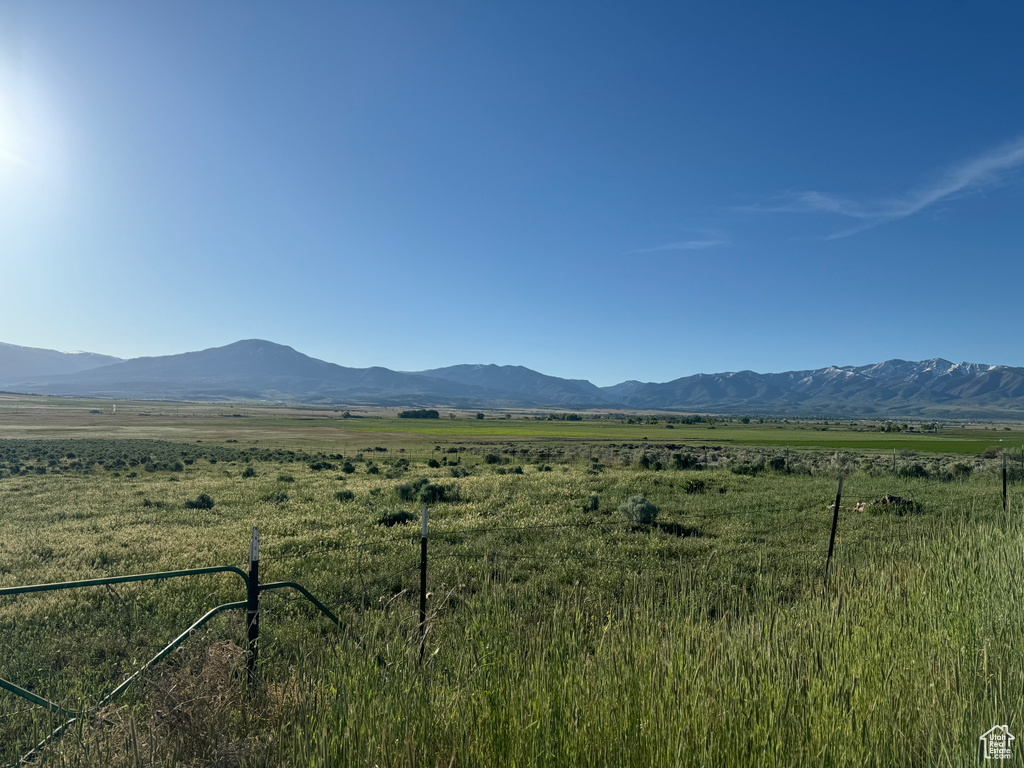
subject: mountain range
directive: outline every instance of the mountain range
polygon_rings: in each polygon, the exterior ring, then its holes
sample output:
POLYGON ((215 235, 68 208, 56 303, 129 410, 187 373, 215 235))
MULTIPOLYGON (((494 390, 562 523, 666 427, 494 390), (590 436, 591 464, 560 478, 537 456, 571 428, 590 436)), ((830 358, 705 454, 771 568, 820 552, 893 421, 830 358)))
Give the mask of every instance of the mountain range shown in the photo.
POLYGON ((875 364, 776 373, 734 372, 688 376, 664 383, 625 382, 602 388, 587 381, 548 376, 521 366, 461 365, 406 373, 381 367, 351 368, 309 357, 287 346, 263 340, 246 340, 197 352, 125 360, 91 353, 64 353, 0 343, 0 389, 17 393, 114 398, 210 401, 249 400, 347 405, 424 406, 429 405, 476 408, 632 409, 751 415, 961 419, 1024 419, 1024 368, 933 360, 917 362, 891 360, 875 364))

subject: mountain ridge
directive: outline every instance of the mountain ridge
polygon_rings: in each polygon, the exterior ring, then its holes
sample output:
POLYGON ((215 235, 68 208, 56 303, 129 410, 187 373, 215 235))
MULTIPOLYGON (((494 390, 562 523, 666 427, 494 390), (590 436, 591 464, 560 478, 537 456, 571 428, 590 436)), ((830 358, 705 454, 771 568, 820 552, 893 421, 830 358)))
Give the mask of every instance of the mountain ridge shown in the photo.
POLYGON ((62 352, 48 349, 29 347, 0 342, 0 371, 14 375, 39 375, 71 373, 115 362, 121 362, 120 358, 88 352, 62 352))
POLYGON ((25 393, 134 399, 235 400, 488 408, 533 407, 577 409, 614 408, 733 414, 948 418, 1024 418, 1024 368, 964 362, 956 363, 940 358, 914 362, 897 358, 861 366, 838 366, 763 374, 748 370, 692 375, 661 383, 630 380, 601 388, 586 380, 553 377, 519 365, 466 364, 416 371, 394 371, 384 367, 351 368, 310 357, 286 345, 259 339, 245 339, 220 347, 179 354, 122 359, 91 353, 65 353, 0 343, 0 388, 25 393))

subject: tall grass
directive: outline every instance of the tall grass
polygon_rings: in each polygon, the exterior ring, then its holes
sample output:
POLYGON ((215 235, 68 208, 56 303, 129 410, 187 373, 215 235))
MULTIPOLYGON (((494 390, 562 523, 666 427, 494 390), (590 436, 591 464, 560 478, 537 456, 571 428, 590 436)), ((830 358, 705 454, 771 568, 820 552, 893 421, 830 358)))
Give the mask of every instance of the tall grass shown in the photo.
POLYGON ((289 715, 294 728, 277 746, 278 759, 300 765, 634 765, 967 765, 977 761, 978 737, 996 723, 1019 727, 1024 709, 1024 664, 1016 644, 1024 633, 1021 576, 1024 566, 1020 524, 971 523, 951 512, 942 535, 920 538, 898 563, 880 548, 856 564, 841 561, 828 590, 781 604, 771 574, 765 574, 754 595, 738 591, 710 611, 700 576, 681 569, 667 583, 636 575, 621 598, 608 602, 579 584, 553 602, 529 587, 517 591, 493 580, 458 609, 462 620, 431 637, 433 651, 421 668, 410 628, 379 615, 358 640, 350 639, 300 672, 301 702, 289 715))
MULTIPOLYGON (((343 617, 340 632, 300 601, 270 593, 263 598, 261 684, 251 699, 240 675, 241 617, 218 620, 117 705, 77 727, 45 752, 44 763, 69 766, 216 765, 232 766, 353 765, 960 765, 976 760, 978 737, 995 724, 1021 724, 1024 663, 1020 655, 1024 529, 1014 513, 1003 515, 996 477, 978 473, 961 483, 856 472, 847 479, 835 562, 827 589, 821 581, 836 484, 830 477, 763 472, 752 477, 727 471, 653 471, 631 466, 594 467, 585 459, 509 475, 470 461, 465 478, 417 462, 403 474, 381 460, 380 474, 315 471, 301 463, 255 463, 255 476, 242 477, 243 464, 199 461, 177 473, 18 476, 0 479, 0 583, 5 585, 240 562, 253 524, 262 528, 264 580, 299 580, 343 617), (431 507, 429 630, 421 663, 416 590, 417 532, 376 525, 383 513, 411 506, 400 498, 398 486, 420 476, 458 487, 458 499, 431 507), (636 525, 617 512, 620 502, 641 493, 662 509, 655 525, 636 525), (853 504, 891 493, 915 500, 918 512, 853 512, 853 504), (203 492, 217 500, 211 510, 187 510, 183 503, 203 492), (699 477, 705 492, 687 495, 686 483, 699 477)), ((227 576, 10 599, 0 604, 1 675, 71 707, 93 703, 204 610, 241 597, 238 578, 227 576)), ((60 721, 0 696, 0 761, 13 759, 60 721)))

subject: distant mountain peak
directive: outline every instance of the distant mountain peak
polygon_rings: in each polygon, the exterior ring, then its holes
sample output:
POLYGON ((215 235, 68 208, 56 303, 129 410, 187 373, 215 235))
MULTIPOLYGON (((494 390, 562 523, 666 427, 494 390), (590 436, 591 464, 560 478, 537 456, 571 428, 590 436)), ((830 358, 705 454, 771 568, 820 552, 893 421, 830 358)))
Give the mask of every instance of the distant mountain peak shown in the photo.
POLYGON ((267 350, 296 353, 295 349, 289 346, 266 340, 260 339, 244 339, 219 347, 214 347, 209 349, 230 350, 242 350, 256 352, 263 352, 267 350))

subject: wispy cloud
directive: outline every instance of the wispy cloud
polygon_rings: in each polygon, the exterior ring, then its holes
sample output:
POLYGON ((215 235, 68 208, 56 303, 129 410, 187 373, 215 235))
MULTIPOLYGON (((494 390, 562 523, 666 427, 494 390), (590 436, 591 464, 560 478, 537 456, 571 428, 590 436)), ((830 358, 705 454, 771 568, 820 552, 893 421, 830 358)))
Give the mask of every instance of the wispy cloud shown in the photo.
POLYGON ((637 249, 627 252, 629 254, 635 254, 650 253, 670 251, 692 251, 703 250, 727 245, 729 241, 722 239, 705 239, 703 240, 691 240, 670 242, 659 246, 637 249))
POLYGON ((766 205, 748 206, 734 210, 750 213, 792 213, 803 214, 826 213, 857 220, 859 224, 831 235, 826 239, 841 239, 888 222, 912 216, 936 204, 991 187, 1001 182, 1007 173, 1024 165, 1024 136, 959 164, 929 183, 910 190, 901 196, 864 202, 816 191, 805 191, 782 196, 766 205))

